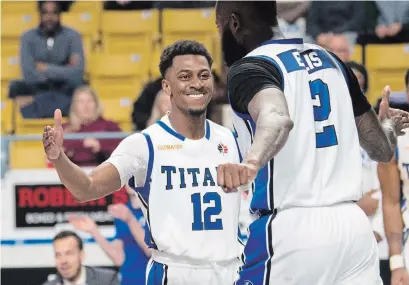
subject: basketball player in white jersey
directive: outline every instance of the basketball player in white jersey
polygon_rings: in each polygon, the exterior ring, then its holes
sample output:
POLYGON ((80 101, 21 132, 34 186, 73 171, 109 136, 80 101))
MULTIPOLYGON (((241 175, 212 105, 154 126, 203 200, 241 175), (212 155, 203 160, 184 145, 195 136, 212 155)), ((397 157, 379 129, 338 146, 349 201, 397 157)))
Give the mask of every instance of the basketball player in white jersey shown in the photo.
MULTIPOLYGON (((396 152, 394 157, 388 164, 382 163, 378 163, 378 173, 382 191, 383 199, 383 208, 385 232, 389 247, 389 255, 390 267, 392 274, 391 285, 409 285, 409 276, 407 270, 409 267, 409 245, 407 241, 409 225, 409 211, 408 207, 409 189, 409 133, 407 132, 404 136, 398 137, 398 142, 396 152), (401 190, 401 180, 402 182, 402 193, 401 190)), ((405 75, 406 92, 409 99, 409 69, 405 75)))
MULTIPOLYGON (((237 139, 245 163, 237 165, 222 165, 218 167, 218 183, 228 189, 233 189, 238 185, 247 183, 254 178, 254 194, 251 204, 251 210, 259 215, 258 219, 249 226, 249 237, 243 255, 244 264, 241 268, 239 278, 235 284, 244 285, 281 284, 304 285, 324 285, 381 284, 377 246, 368 218, 355 202, 361 198, 361 166, 360 143, 372 159, 386 162, 392 158, 396 142, 395 127, 399 133, 402 126, 387 118, 391 113, 383 101, 381 124, 360 89, 353 72, 334 55, 315 45, 304 44, 302 39, 283 39, 277 27, 276 2, 218 2, 216 9, 216 20, 221 36, 226 65, 230 66, 228 77, 228 87, 230 103, 234 113, 233 123, 238 135, 237 139)), ((398 117, 408 123, 408 119, 398 112, 398 117)), ((384 101, 389 100, 385 93, 384 101)))
POLYGON ((185 285, 197 284, 206 285, 231 284, 236 277, 239 259, 242 249, 238 239, 238 224, 240 193, 226 194, 221 187, 217 185, 217 166, 225 163, 239 163, 241 159, 233 133, 228 129, 206 119, 206 109, 213 93, 213 81, 211 71, 212 58, 202 44, 192 41, 179 41, 164 50, 160 62, 160 70, 163 77, 162 88, 171 100, 171 111, 159 121, 142 132, 134 134, 124 139, 106 162, 100 165, 88 174, 69 160, 62 150, 63 132, 61 125, 61 112, 57 110, 54 117, 54 128, 46 127, 44 133, 44 147, 49 160, 54 164, 61 180, 77 200, 82 201, 92 200, 109 194, 119 189, 130 180, 130 185, 136 189, 141 200, 151 233, 151 239, 147 242, 152 249, 152 258, 148 265, 146 276, 146 285, 185 285))

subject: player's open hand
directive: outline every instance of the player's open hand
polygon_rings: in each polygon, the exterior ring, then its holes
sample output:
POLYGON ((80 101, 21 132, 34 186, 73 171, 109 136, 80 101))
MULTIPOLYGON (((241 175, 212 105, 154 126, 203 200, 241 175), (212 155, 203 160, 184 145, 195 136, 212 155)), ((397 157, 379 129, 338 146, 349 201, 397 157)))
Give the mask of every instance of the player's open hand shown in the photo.
POLYGON ((392 285, 409 285, 409 276, 407 270, 404 268, 399 268, 392 271, 391 284, 392 285))
POLYGON ((380 104, 379 113, 379 118, 381 121, 387 119, 389 119, 393 121, 396 134, 400 136, 405 134, 404 129, 409 128, 409 113, 405 111, 397 109, 391 108, 390 107, 389 102, 389 98, 391 91, 390 86, 385 86, 382 96, 382 100, 380 104))
POLYGON ((62 125, 62 115, 61 110, 57 109, 54 114, 54 127, 48 126, 44 127, 43 138, 43 146, 49 160, 54 160, 58 158, 63 148, 63 137, 64 137, 62 125))
POLYGON ((256 166, 252 164, 248 163, 234 164, 229 163, 225 164, 218 165, 217 172, 217 181, 219 186, 223 187, 224 192, 228 193, 232 192, 236 192, 238 187, 243 186, 247 186, 250 182, 254 180, 257 174, 258 170, 256 166))

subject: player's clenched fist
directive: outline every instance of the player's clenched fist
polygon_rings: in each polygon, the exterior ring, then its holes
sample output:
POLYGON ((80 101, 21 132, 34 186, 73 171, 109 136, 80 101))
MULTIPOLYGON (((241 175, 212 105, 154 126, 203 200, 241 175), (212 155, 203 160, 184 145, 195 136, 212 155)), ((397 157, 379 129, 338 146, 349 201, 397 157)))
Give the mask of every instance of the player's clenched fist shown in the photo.
POLYGON ((239 164, 233 164, 227 163, 229 164, 222 164, 218 166, 217 171, 217 177, 218 185, 221 186, 226 193, 233 192, 237 192, 237 187, 242 186, 246 186, 256 177, 257 173, 257 168, 252 164, 243 163, 239 164))
POLYGON ((43 143, 44 149, 47 155, 47 158, 51 160, 58 158, 62 150, 63 140, 62 116, 61 112, 58 108, 54 114, 54 127, 48 126, 44 128, 43 137, 43 143))

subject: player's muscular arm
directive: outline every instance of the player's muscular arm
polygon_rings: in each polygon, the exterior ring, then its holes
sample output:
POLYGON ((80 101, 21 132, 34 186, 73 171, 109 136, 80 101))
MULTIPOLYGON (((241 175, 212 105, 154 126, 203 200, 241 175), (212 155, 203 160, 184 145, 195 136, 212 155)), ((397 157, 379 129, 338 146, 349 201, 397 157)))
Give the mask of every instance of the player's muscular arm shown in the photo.
POLYGON ((248 110, 252 118, 256 123, 256 132, 254 137, 252 146, 250 148, 247 156, 244 162, 250 162, 255 163, 258 167, 262 167, 276 155, 282 148, 286 142, 293 125, 293 123, 289 115, 287 103, 283 92, 276 88, 267 88, 258 92, 251 100, 248 105, 248 110))
POLYGON ((402 234, 403 224, 400 205, 400 183, 399 172, 395 158, 394 158, 388 163, 378 163, 378 175, 382 192, 382 202, 384 223, 385 231, 389 247, 390 256, 402 254, 402 234))
POLYGON ((380 162, 386 162, 390 161, 393 156, 394 151, 396 147, 397 140, 393 122, 389 119, 385 119, 381 123, 373 109, 371 109, 363 114, 355 118, 356 123, 358 131, 360 144, 362 147, 368 154, 371 159, 380 162))

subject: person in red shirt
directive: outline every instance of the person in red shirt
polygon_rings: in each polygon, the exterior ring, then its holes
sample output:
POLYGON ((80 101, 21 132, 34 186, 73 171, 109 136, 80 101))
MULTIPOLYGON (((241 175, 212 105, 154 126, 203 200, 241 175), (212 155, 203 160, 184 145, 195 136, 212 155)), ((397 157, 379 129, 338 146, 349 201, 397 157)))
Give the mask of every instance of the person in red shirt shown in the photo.
MULTIPOLYGON (((73 95, 69 116, 69 122, 63 126, 65 133, 74 132, 120 132, 121 130, 119 126, 115 122, 107 120, 102 117, 102 106, 96 93, 89 86, 83 86, 76 89, 73 95)), ((88 138, 81 140, 64 140, 64 151, 71 161, 80 166, 95 166, 106 160, 122 139, 101 139, 88 138)))

